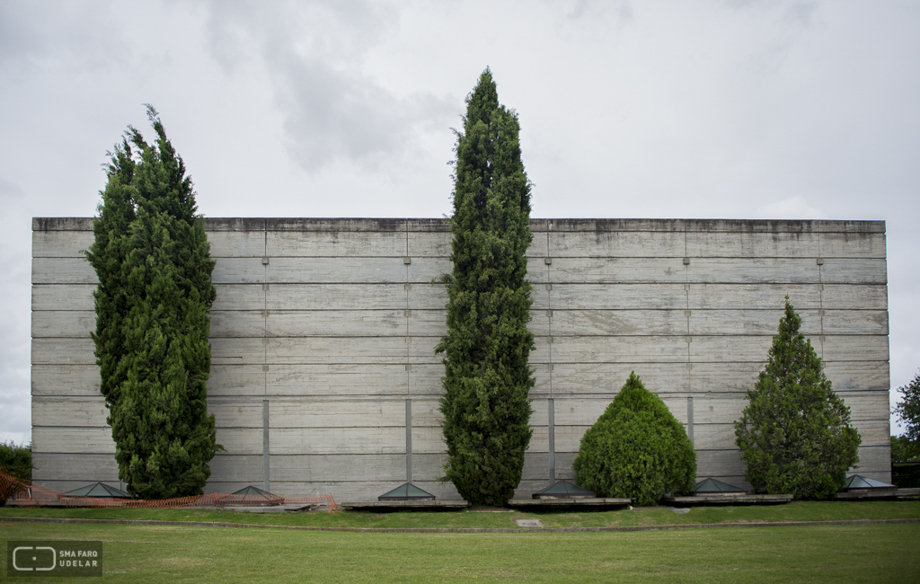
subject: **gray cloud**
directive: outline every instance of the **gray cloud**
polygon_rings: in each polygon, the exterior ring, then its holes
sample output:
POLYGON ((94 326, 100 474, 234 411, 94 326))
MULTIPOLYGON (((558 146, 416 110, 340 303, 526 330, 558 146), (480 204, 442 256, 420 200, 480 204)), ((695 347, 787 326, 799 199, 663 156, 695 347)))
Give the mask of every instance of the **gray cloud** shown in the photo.
POLYGON ((455 103, 423 92, 402 96, 385 88, 360 67, 366 53, 398 26, 396 14, 376 4, 355 0, 347 2, 282 3, 269 12, 254 4, 214 2, 209 5, 209 42, 216 59, 232 71, 248 59, 254 59, 266 68, 275 94, 275 102, 284 119, 283 126, 288 151, 298 165, 308 171, 317 171, 338 160, 350 160, 373 170, 381 161, 403 154, 417 145, 415 135, 432 124, 446 122, 455 107, 455 103), (246 48, 256 53, 246 55, 246 48))
POLYGON ((75 2, 46 0, 39 2, 0 2, 0 64, 10 67, 9 72, 17 76, 27 75, 30 70, 52 64, 63 64, 70 68, 93 68, 104 67, 116 62, 124 62, 131 52, 130 44, 121 35, 122 30, 117 23, 117 15, 111 3, 103 1, 87 1, 75 2), (81 26, 73 26, 78 21, 81 26))

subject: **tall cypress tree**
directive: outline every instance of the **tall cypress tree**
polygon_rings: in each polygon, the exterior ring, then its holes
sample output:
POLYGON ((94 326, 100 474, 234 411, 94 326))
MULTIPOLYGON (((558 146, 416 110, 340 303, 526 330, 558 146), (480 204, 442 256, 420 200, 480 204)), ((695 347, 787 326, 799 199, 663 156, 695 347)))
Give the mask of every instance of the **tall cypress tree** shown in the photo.
POLYGON ((101 377, 101 389, 109 409, 108 422, 112 428, 120 476, 132 494, 145 498, 164 498, 199 494, 210 474, 208 463, 217 451, 214 415, 207 415, 206 386, 210 368, 209 311, 216 294, 210 278, 215 263, 210 257, 203 221, 197 212, 192 182, 168 138, 155 109, 146 107, 158 140, 149 146, 138 131, 130 127, 108 166, 108 181, 94 226, 95 241, 86 254, 100 281, 95 296, 97 327, 93 336, 101 377))
POLYGON ((463 133, 458 133, 452 220, 452 273, 447 279, 449 300, 447 307, 447 333, 435 350, 445 355, 444 395, 439 406, 443 416, 442 429, 448 452, 445 480, 451 480, 461 495, 473 504, 505 505, 520 482, 525 454, 531 435, 528 391, 535 383, 527 361, 533 345, 533 334, 527 329, 532 289, 528 281, 525 253, 533 238, 529 227, 530 187, 521 158, 517 115, 500 105, 491 72, 486 68, 473 92, 468 96, 463 133))
POLYGON ((774 337, 767 364, 752 390, 747 391, 748 404, 735 425, 736 442, 746 465, 746 478, 756 492, 795 494, 796 498, 816 499, 829 498, 843 486, 847 470, 858 462, 858 447, 861 441, 858 431, 850 425, 850 410, 833 390, 823 371, 822 362, 807 339, 799 331, 802 320, 786 297, 784 317, 780 320, 778 334, 774 337))

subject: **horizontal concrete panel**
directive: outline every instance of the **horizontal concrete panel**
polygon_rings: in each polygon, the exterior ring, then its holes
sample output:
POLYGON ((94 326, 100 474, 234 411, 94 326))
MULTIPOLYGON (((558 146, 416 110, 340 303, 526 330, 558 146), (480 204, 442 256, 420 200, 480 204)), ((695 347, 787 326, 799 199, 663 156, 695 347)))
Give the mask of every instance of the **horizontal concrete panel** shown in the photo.
POLYGON ((811 341, 817 351, 820 345, 823 352, 819 354, 825 362, 838 361, 878 361, 887 360, 889 355, 888 340, 888 335, 868 335, 856 336, 834 335, 826 335, 816 339, 812 336, 811 341))
POLYGON ((32 431, 32 453, 87 454, 115 454, 115 446, 109 427, 51 427, 33 426, 32 431))
POLYGON ((688 232, 686 236, 687 246, 687 255, 691 257, 761 257, 786 258, 886 258, 885 234, 860 232, 853 233, 783 232, 760 233, 742 232, 688 232))
POLYGON ((53 310, 94 311, 94 305, 93 292, 97 289, 95 284, 45 284, 45 285, 32 285, 32 311, 53 310))
POLYGON ((270 231, 265 234, 268 256, 277 257, 400 257, 407 256, 407 233, 394 231, 374 232, 334 231, 270 231))
MULTIPOLYGON (((735 439, 736 439, 734 425, 730 423, 712 424, 694 423, 694 446, 696 450, 719 450, 736 448, 735 439)), ((872 445, 884 443, 888 436, 888 422, 859 421, 851 424, 860 433, 863 443, 872 445)))
POLYGON ((823 233, 820 237, 820 257, 829 258, 851 258, 855 257, 885 259, 887 255, 886 237, 884 233, 854 232, 844 233, 823 233))
POLYGON ((92 231, 93 225, 93 217, 32 217, 32 231, 92 231))
POLYGON ((531 330, 544 334, 549 334, 549 327, 554 336, 630 335, 686 335, 688 331, 688 317, 684 310, 572 310, 559 309, 550 311, 551 317, 547 317, 544 311, 533 310, 533 323, 547 324, 536 330, 532 325, 531 330))
POLYGON ((835 335, 889 335, 889 326, 888 312, 884 310, 865 310, 861 311, 853 310, 825 310, 821 321, 824 334, 835 335))
POLYGON ((552 308, 569 310, 596 309, 629 310, 636 309, 687 309, 687 291, 683 283, 661 284, 602 284, 554 283, 548 291, 546 284, 536 284, 533 299, 533 308, 543 310, 552 308))
POLYGON ((446 453, 447 448, 444 442, 443 433, 439 427, 423 426, 413 426, 412 431, 412 445, 413 457, 416 453, 423 454, 441 454, 446 453))
POLYGON ((215 283, 216 298, 212 306, 212 311, 262 310, 266 309, 266 291, 261 284, 229 284, 215 283))
MULTIPOLYGON (((554 398, 554 422, 556 428, 568 426, 593 426, 600 416, 612 402, 616 394, 606 397, 587 398, 571 397, 554 398)), ((548 399, 532 399, 533 414, 529 420, 532 427, 548 426, 548 399)), ((685 424, 687 419, 687 398, 678 398, 666 397, 661 399, 678 421, 685 424)))
POLYGON ((273 258, 268 271, 269 281, 273 283, 403 283, 410 281, 407 267, 403 262, 402 257, 368 258, 273 258))
POLYGON ((688 308, 695 310, 702 309, 725 310, 753 309, 770 310, 783 309, 786 295, 797 310, 821 309, 821 286, 817 284, 732 284, 694 283, 687 288, 688 308))
POLYGON ((84 337, 89 338, 91 331, 95 331, 96 321, 95 311, 32 311, 32 338, 47 337, 84 337))
POLYGON ((824 260, 821 269, 822 282, 842 284, 887 284, 887 263, 884 258, 862 259, 851 258, 847 259, 830 258, 824 260))
MULTIPOLYGON (((449 231, 445 232, 410 232, 407 237, 408 245, 408 257, 449 257, 452 251, 452 246, 453 234, 449 231)), ((542 248, 545 254, 545 241, 542 246, 542 248)), ((538 244, 536 249, 541 249, 538 244)), ((531 248, 536 247, 532 244, 531 248)))
POLYGON ((890 417, 889 402, 889 395, 887 391, 846 391, 837 393, 843 398, 845 403, 850 409, 851 420, 856 421, 883 421, 887 423, 890 417))
POLYGON ((242 338, 212 338, 212 363, 222 365, 267 363, 271 365, 324 363, 377 363, 381 364, 432 363, 440 362, 441 358, 434 355, 433 348, 439 339, 428 337, 309 337, 295 338, 285 337, 260 339, 242 338))
MULTIPOLYGON (((270 430, 270 454, 404 454, 406 445, 405 434, 405 427, 365 427, 363 428, 278 428, 270 430)), ((217 442, 223 446, 228 454, 262 454, 262 429, 230 428, 217 428, 217 442)))
MULTIPOLYGON (((772 343, 772 337, 764 336, 693 336, 690 345, 690 357, 695 362, 765 362, 772 343)), ((887 336, 883 335, 842 336, 836 335, 826 335, 822 337, 811 336, 809 339, 818 356, 823 356, 824 361, 879 361, 887 358, 888 354, 887 336)))
POLYGON ((36 482, 51 481, 81 481, 83 485, 95 482, 104 482, 117 488, 124 488, 119 486, 118 467, 114 454, 64 454, 36 453, 33 457, 33 478, 36 482))
POLYGON ((96 397, 78 397, 66 398, 38 396, 32 396, 32 426, 41 426, 108 427, 106 421, 108 413, 103 396, 100 394, 96 397))
MULTIPOLYGON (((561 426, 557 425, 554 432, 555 452, 560 453, 577 453, 580 448, 580 441, 584 434, 591 426, 590 424, 583 426, 561 426)), ((547 453, 549 450, 548 427, 544 426, 533 426, 533 433, 527 453, 547 453)))
MULTIPOLYGON (((694 394, 704 392, 744 392, 753 386, 766 363, 766 355, 763 362, 735 363, 693 363, 690 368, 690 384, 694 394)), ((889 367, 887 362, 867 362, 825 362, 825 375, 832 381, 833 387, 837 390, 855 391, 860 390, 888 390, 889 367)))
POLYGON ((338 284, 429 283, 452 269, 448 258, 418 258, 406 266, 403 256, 397 257, 347 257, 335 258, 323 257, 313 258, 269 257, 269 262, 266 266, 261 258, 218 258, 212 277, 215 283, 226 284, 268 283, 275 284, 338 284))
POLYGON ((721 283, 726 284, 807 284, 830 283, 853 284, 883 284, 887 282, 886 262, 882 259, 866 259, 826 260, 823 266, 817 265, 816 259, 734 258, 691 258, 689 264, 683 264, 683 257, 667 258, 592 258, 578 257, 554 259, 550 270, 545 270, 542 259, 532 257, 528 263, 528 273, 531 280, 538 283, 546 282, 548 272, 549 283, 680 283, 703 284, 721 283))
POLYGON ((740 450, 736 449, 728 450, 707 450, 697 451, 697 477, 744 476, 746 468, 741 458, 740 450))
POLYGON ((273 284, 264 286, 260 284, 216 284, 217 297, 212 309, 217 311, 256 310, 337 310, 362 309, 372 310, 389 309, 443 309, 446 305, 447 295, 442 285, 411 284, 407 290, 406 283, 396 284, 273 284))
MULTIPOLYGON (((554 337, 551 346, 553 363, 604 362, 686 362, 688 358, 687 337, 661 336, 621 336, 619 337, 554 337)), ((537 355, 531 354, 531 362, 537 363, 546 362, 537 351, 537 355)), ((541 339, 537 338, 537 342, 539 350, 541 339)))
POLYGON ((95 365, 94 344, 91 338, 80 339, 66 338, 33 338, 32 343, 32 365, 95 365))
MULTIPOLYGON (((625 362, 623 363, 556 363, 552 365, 552 386, 553 392, 564 396, 572 394, 605 394, 611 397, 616 394, 625 383, 631 372, 635 371, 649 390, 654 392, 663 391, 690 391, 690 379, 686 363, 647 363, 625 362)), ((542 371, 537 368, 539 381, 542 371)), ((549 371, 541 376, 548 379, 549 371)), ((549 380, 545 379, 547 386, 549 380)))
MULTIPOLYGON (((406 407, 404 399, 353 400, 279 399, 269 399, 269 427, 273 429, 278 428, 351 428, 374 427, 406 427, 406 407)), ((263 428, 263 404, 259 401, 249 401, 243 402, 212 398, 209 402, 209 412, 214 414, 218 426, 224 428, 263 428)), ((416 404, 416 409, 424 409, 423 404, 416 404)))
POLYGON ((548 248, 550 257, 623 257, 627 258, 646 257, 685 257, 685 234, 681 232, 617 231, 577 232, 553 232, 548 234, 549 243, 548 248))
POLYGON ((550 269, 546 271, 543 258, 531 258, 528 262, 528 275, 532 282, 539 283, 565 284, 580 283, 684 283, 688 281, 688 271, 681 257, 663 258, 626 258, 562 257, 553 259, 550 269))
POLYGON ((211 311, 211 337, 291 337, 324 336, 349 337, 358 336, 443 336, 446 332, 446 311, 440 310, 377 310, 327 310, 305 311, 292 310, 242 311, 211 311))
MULTIPOLYGON (((392 481, 397 484, 406 481, 406 458, 404 454, 384 454, 380 455, 331 455, 305 456, 301 455, 281 456, 276 455, 271 458, 271 479, 278 481, 349 481, 362 482, 370 480, 379 481, 392 481)), ((435 480, 443 474, 442 467, 444 460, 443 455, 412 454, 413 479, 435 480)))
POLYGON ((262 257, 266 255, 266 235, 264 231, 208 231, 207 236, 210 247, 211 258, 262 257))
POLYGON ((40 257, 32 259, 32 284, 94 284, 98 282, 95 271, 85 258, 69 257, 64 258, 50 257, 40 257))
POLYGON ((891 473, 890 441, 886 440, 883 445, 873 445, 864 440, 858 451, 859 459, 858 464, 850 471, 857 473, 870 472, 891 473))
MULTIPOLYGON (((690 311, 689 319, 690 333, 694 335, 777 335, 779 322, 784 315, 783 307, 773 310, 700 310, 690 311)), ((802 319, 801 333, 812 335, 829 334, 864 335, 888 335, 888 316, 885 310, 824 310, 805 309, 796 311, 802 319)))
POLYGON ((872 310, 888 310, 888 295, 887 286, 882 284, 867 285, 824 284, 822 288, 822 305, 823 309, 872 310))
MULTIPOLYGON (((333 364, 269 365, 266 372, 261 365, 212 365, 208 387, 209 395, 221 397, 238 396, 258 397, 267 396, 323 396, 406 395, 414 378, 424 374, 423 367, 414 365, 407 373, 405 365, 331 363, 333 364)), ((443 375, 443 365, 431 366, 440 369, 443 375)))
POLYGON ((660 231, 665 232, 682 231, 774 233, 885 233, 885 221, 846 221, 800 220, 700 219, 648 219, 564 218, 562 219, 531 219, 531 229, 535 232, 589 231, 660 231))
POLYGON ((890 444, 890 427, 889 420, 855 420, 851 424, 859 433, 863 444, 869 446, 883 445, 887 443, 890 444))
POLYGON ((268 281, 267 272, 267 266, 263 264, 261 258, 257 257, 217 257, 211 280, 215 285, 222 284, 248 284, 263 283, 268 281))
POLYGON ((88 250, 94 241, 94 235, 92 231, 32 231, 32 257, 58 257, 85 258, 82 250, 88 250))
POLYGON ((734 232, 712 231, 686 232, 686 255, 690 257, 749 257, 772 258, 819 258, 819 238, 825 234, 796 232, 754 232, 740 231, 734 232))
POLYGON ((832 382, 834 389, 839 391, 844 390, 850 391, 865 390, 883 390, 887 392, 890 386, 890 364, 886 361, 844 362, 824 361, 825 374, 832 382))
POLYGON ((268 336, 266 329, 266 319, 264 315, 268 315, 268 311, 254 310, 245 311, 241 310, 232 311, 222 310, 212 310, 210 314, 210 338, 245 337, 259 337, 268 336))
POLYGON ((736 448, 734 428, 733 424, 728 423, 718 424, 704 424, 695 422, 693 430, 693 442, 694 448, 697 452, 711 450, 719 450, 736 448))
POLYGON ((33 396, 93 396, 99 393, 100 377, 98 366, 94 365, 33 365, 31 369, 31 391, 33 396))

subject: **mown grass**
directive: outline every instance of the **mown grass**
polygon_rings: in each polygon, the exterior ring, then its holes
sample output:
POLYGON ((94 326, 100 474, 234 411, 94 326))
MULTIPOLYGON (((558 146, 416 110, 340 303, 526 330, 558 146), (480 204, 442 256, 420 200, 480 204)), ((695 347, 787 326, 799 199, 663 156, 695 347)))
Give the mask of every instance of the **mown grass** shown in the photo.
MULTIPOLYGON (((103 541, 103 582, 197 582, 225 584, 239 582, 426 582, 506 581, 547 582, 727 582, 750 583, 793 582, 916 582, 920 569, 920 556, 915 552, 920 539, 920 524, 773 527, 598 533, 362 533, 220 528, 173 525, 163 526, 78 524, 18 523, 0 520, 0 533, 4 540, 47 539, 92 540, 103 541)), ((5 557, 0 579, 6 575, 5 557)))
POLYGON ((262 514, 215 510, 181 509, 122 509, 0 508, 0 517, 47 517, 241 523, 265 525, 364 528, 498 528, 519 529, 516 522, 520 519, 539 519, 545 528, 604 527, 771 522, 920 518, 920 501, 836 501, 832 502, 798 502, 773 506, 693 507, 688 513, 678 514, 666 507, 659 507, 597 511, 580 509, 533 511, 508 510, 497 512, 470 510, 461 511, 413 512, 404 511, 388 513, 361 511, 347 511, 333 514, 313 513, 262 514))

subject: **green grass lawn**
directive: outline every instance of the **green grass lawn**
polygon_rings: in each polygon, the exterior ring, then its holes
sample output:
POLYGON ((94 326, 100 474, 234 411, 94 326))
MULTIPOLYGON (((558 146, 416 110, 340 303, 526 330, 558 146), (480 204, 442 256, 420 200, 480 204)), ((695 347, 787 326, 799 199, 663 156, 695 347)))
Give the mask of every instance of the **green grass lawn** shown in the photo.
MULTIPOLYGON (((916 582, 920 576, 920 524, 777 527, 735 527, 728 529, 688 529, 644 532, 562 533, 363 533, 261 529, 231 529, 210 527, 80 524, 16 523, 0 519, 2 540, 62 539, 103 541, 104 582, 198 582, 227 584, 238 582, 464 582, 468 581, 575 582, 887 582, 916 582)), ((0 579, 6 576, 5 556, 0 579)))
POLYGON ((390 513, 351 511, 332 514, 312 513, 260 514, 210 510, 166 509, 76 509, 42 508, 33 509, 6 507, 0 508, 0 517, 61 517, 99 519, 143 519, 173 521, 214 522, 329 527, 368 528, 490 528, 518 529, 517 519, 539 519, 545 528, 638 526, 770 522, 920 518, 920 501, 835 501, 831 502, 797 502, 773 506, 695 507, 685 514, 677 514, 665 507, 626 509, 610 511, 572 510, 562 511, 520 511, 486 512, 474 511, 400 512, 390 513))

